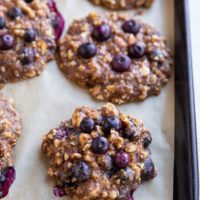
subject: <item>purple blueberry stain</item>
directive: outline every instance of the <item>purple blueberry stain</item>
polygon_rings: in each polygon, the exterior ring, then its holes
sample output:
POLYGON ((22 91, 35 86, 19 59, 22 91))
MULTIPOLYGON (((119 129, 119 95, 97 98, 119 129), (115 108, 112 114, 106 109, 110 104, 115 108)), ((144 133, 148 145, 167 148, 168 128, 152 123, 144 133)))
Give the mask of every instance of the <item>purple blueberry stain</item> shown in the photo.
POLYGON ((53 192, 56 197, 62 197, 67 195, 63 187, 57 186, 56 185, 53 189, 53 192))
POLYGON ((92 35, 93 39, 97 41, 102 42, 107 41, 111 36, 112 35, 110 26, 106 24, 103 24, 96 26, 93 28, 92 35))
POLYGON ((23 57, 21 61, 22 64, 24 65, 28 65, 34 62, 35 57, 35 53, 33 49, 29 47, 26 47, 23 51, 22 53, 23 57))
POLYGON ((122 151, 120 152, 119 152, 115 155, 114 159, 114 163, 116 167, 121 168, 126 168, 128 165, 130 161, 130 158, 128 154, 122 151))
POLYGON ((51 12, 55 13, 55 15, 52 19, 52 25, 55 31, 55 39, 57 42, 60 38, 62 34, 64 29, 65 23, 64 19, 62 15, 57 8, 56 3, 52 0, 48 0, 48 5, 51 12))
POLYGON ((131 60, 128 56, 123 54, 118 54, 120 55, 115 55, 111 63, 111 66, 114 71, 117 72, 121 73, 129 70, 131 66, 131 60))
POLYGON ((3 197, 7 196, 8 193, 11 186, 15 180, 16 178, 16 172, 14 168, 15 167, 9 167, 4 170, 3 171, 1 174, 0 189, 0 198, 4 198, 3 197))
POLYGON ((66 129, 62 127, 60 128, 58 128, 55 135, 56 138, 61 140, 67 137, 68 133, 66 129))

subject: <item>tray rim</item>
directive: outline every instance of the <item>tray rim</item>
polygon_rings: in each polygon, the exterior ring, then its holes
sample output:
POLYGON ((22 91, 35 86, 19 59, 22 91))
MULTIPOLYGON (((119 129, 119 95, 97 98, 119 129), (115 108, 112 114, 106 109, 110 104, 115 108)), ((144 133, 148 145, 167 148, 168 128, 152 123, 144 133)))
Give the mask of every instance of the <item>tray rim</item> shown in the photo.
POLYGON ((194 88, 193 78, 192 61, 192 54, 191 43, 190 30, 189 7, 189 0, 174 0, 175 12, 175 77, 175 151, 174 174, 174 200, 199 200, 199 183, 198 160, 197 141, 196 122, 195 111, 194 88), (181 71, 178 66, 182 67, 181 71))

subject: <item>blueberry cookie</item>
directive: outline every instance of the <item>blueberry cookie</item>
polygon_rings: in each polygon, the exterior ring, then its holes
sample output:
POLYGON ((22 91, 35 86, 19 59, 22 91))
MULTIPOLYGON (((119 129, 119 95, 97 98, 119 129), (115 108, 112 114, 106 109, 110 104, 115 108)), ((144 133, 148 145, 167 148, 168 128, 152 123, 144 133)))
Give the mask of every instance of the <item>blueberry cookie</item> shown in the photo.
POLYGON ((143 7, 147 8, 151 6, 154 0, 89 0, 96 5, 100 5, 105 7, 109 9, 116 10, 132 9, 133 8, 143 7))
POLYGON ((15 179, 16 174, 13 166, 12 155, 12 149, 15 145, 21 133, 21 122, 20 117, 17 111, 13 108, 13 104, 12 100, 4 98, 3 96, 0 96, 0 198, 1 198, 5 197, 8 193, 11 186, 15 179))
POLYGON ((2 86, 6 83, 11 82, 15 82, 23 79, 27 79, 35 76, 41 74, 44 68, 45 64, 54 58, 55 48, 55 39, 58 39, 61 34, 63 21, 60 14, 56 8, 54 1, 40 0, 0 0, 0 83, 2 86))
POLYGON ((135 101, 143 100, 150 95, 158 95, 162 87, 162 86, 166 84, 170 76, 171 71, 172 59, 170 52, 166 45, 165 40, 159 33, 157 30, 141 21, 133 18, 129 15, 113 13, 106 15, 102 15, 95 13, 91 13, 86 18, 74 21, 70 27, 64 39, 59 41, 59 46, 57 54, 57 61, 60 68, 66 75, 70 79, 81 86, 86 87, 92 96, 99 100, 108 101, 119 104, 135 101))
POLYGON ((71 200, 133 200, 132 194, 140 184, 155 177, 157 173, 153 162, 150 156, 150 151, 148 148, 152 140, 150 133, 144 126, 142 121, 126 115, 118 111, 113 104, 108 103, 99 110, 92 109, 88 107, 83 107, 76 109, 72 116, 72 119, 61 123, 59 127, 51 130, 43 139, 42 148, 43 153, 50 159, 50 166, 48 170, 48 174, 55 182, 54 195, 59 196, 68 195, 71 200))

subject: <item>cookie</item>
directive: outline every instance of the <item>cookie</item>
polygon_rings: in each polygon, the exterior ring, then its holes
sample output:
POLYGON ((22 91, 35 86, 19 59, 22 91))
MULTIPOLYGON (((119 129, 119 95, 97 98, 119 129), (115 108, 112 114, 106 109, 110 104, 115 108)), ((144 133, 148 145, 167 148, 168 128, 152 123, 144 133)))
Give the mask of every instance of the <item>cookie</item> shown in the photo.
POLYGON ((70 27, 64 39, 60 40, 58 51, 56 56, 59 67, 69 79, 83 87, 87 88, 92 96, 99 100, 108 101, 118 104, 143 100, 151 95, 157 95, 161 90, 162 86, 166 84, 171 74, 172 58, 170 51, 166 45, 165 40, 156 29, 140 20, 134 18, 130 15, 113 13, 107 15, 103 15, 95 13, 90 13, 86 18, 74 21, 70 27))
POLYGON ((15 82, 21 80, 31 78, 40 74, 41 74, 44 69, 46 63, 50 61, 54 58, 55 49, 56 45, 55 43, 55 39, 58 39, 61 34, 61 23, 63 23, 60 13, 56 10, 55 5, 52 1, 42 0, 0 0, 0 83, 2 86, 7 83, 11 82, 15 82))
POLYGON ((143 7, 147 8, 151 6, 154 0, 90 0, 93 4, 98 5, 100 5, 112 10, 118 10, 131 9, 136 8, 143 7))
POLYGON ((150 133, 145 127, 142 121, 131 116, 128 116, 118 111, 113 104, 108 103, 100 109, 96 110, 88 107, 81 107, 76 109, 69 121, 62 122, 58 128, 53 129, 44 137, 42 145, 42 151, 50 159, 50 166, 48 170, 48 175, 55 181, 54 195, 59 196, 67 195, 72 200, 128 200, 132 200, 132 194, 140 184, 155 177, 157 173, 153 162, 150 156, 150 151, 148 148, 152 140, 150 133))
POLYGON ((18 112, 14 109, 13 105, 13 101, 2 96, 0 96, 0 156, 0 198, 1 198, 5 197, 8 193, 11 186, 15 179, 16 174, 12 159, 12 149, 15 145, 21 133, 21 120, 18 112))

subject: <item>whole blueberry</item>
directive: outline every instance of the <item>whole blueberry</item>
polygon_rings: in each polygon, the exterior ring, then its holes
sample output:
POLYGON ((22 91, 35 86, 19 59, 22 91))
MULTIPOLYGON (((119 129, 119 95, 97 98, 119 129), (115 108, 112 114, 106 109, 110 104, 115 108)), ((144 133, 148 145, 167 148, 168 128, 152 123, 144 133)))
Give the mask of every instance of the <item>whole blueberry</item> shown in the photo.
POLYGON ((17 7, 13 7, 8 13, 8 16, 13 20, 16 18, 21 16, 22 15, 22 11, 21 8, 17 7))
POLYGON ((34 1, 33 0, 25 0, 26 3, 30 3, 34 1))
POLYGON ((81 183, 88 180, 90 178, 91 170, 89 166, 84 162, 83 161, 79 161, 79 162, 74 163, 71 170, 71 177, 73 181, 74 179, 74 182, 79 183, 81 183))
POLYGON ((142 141, 143 147, 146 148, 150 145, 152 141, 152 137, 149 135, 145 137, 142 139, 142 141))
POLYGON ((23 65, 27 65, 30 64, 34 62, 35 54, 32 48, 28 47, 24 48, 24 49, 22 53, 23 56, 21 62, 23 65))
POLYGON ((29 43, 34 41, 36 38, 36 31, 33 29, 29 29, 25 32, 24 36, 24 40, 29 43))
POLYGON ((114 159, 114 163, 116 166, 116 167, 120 168, 124 168, 128 166, 130 159, 129 155, 126 153, 122 151, 120 152, 119 152, 115 155, 114 159))
POLYGON ((3 29, 5 27, 6 23, 4 18, 2 17, 0 17, 0 29, 3 29))
POLYGON ((5 35, 1 35, 0 38, 0 49, 3 50, 9 50, 13 48, 14 46, 14 39, 12 35, 8 34, 3 34, 5 35))
POLYGON ((89 59, 95 56, 97 52, 97 49, 95 45, 91 43, 87 42, 89 43, 85 43, 81 45, 80 46, 78 49, 78 55, 85 59, 89 59))
POLYGON ((128 56, 121 54, 115 56, 114 57, 111 63, 112 69, 117 72, 124 72, 129 70, 131 65, 131 60, 128 56))
POLYGON ((141 177, 142 181, 146 181, 151 179, 155 177, 155 167, 153 161, 149 158, 145 161, 144 166, 144 167, 142 171, 141 177))
POLYGON ((81 121, 80 126, 81 131, 86 132, 84 133, 89 133, 94 130, 95 124, 94 120, 88 117, 86 117, 81 121))
POLYGON ((135 35, 139 32, 140 28, 140 25, 137 21, 133 20, 128 20, 124 22, 122 26, 123 31, 127 33, 130 33, 135 35))
POLYGON ((138 59, 143 57, 145 54, 145 45, 142 43, 137 43, 130 45, 128 48, 128 53, 129 57, 134 58, 138 58, 138 59))
POLYGON ((108 151, 109 147, 109 143, 107 139, 104 137, 98 137, 93 140, 91 148, 94 153, 99 154, 104 154, 108 151))
POLYGON ((111 129, 120 130, 122 126, 122 124, 119 118, 120 117, 114 116, 107 116, 109 117, 105 117, 102 123, 102 129, 105 134, 109 134, 111 130, 111 129))
POLYGON ((92 34, 93 39, 98 40, 96 41, 102 42, 107 41, 111 36, 112 35, 110 26, 106 24, 102 24, 102 25, 95 26, 93 29, 92 34))

